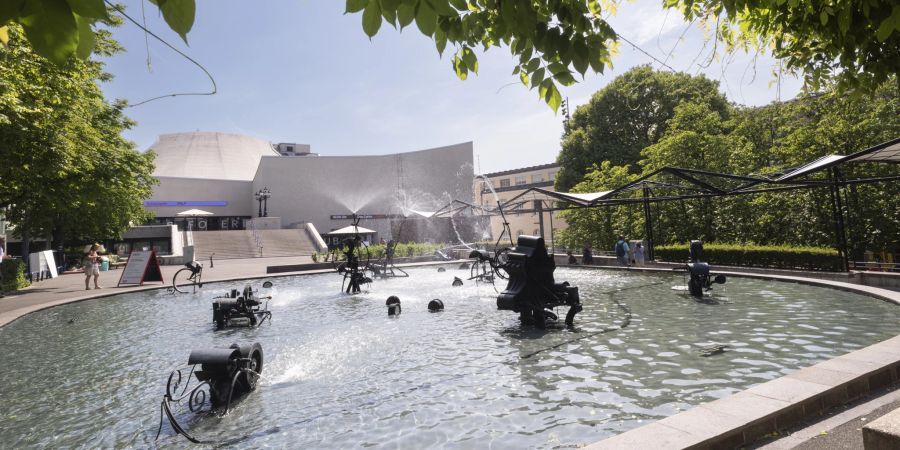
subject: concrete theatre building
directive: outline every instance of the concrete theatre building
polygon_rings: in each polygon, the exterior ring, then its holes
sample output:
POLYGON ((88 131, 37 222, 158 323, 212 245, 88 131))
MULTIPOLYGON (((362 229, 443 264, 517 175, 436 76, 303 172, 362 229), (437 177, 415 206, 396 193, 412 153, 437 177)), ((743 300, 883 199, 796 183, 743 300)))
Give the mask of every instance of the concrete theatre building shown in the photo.
POLYGON ((410 208, 425 210, 440 206, 453 199, 472 201, 473 147, 471 142, 424 150, 375 156, 320 156, 311 152, 308 145, 282 143, 274 145, 267 141, 241 135, 215 132, 188 132, 161 135, 151 149, 156 155, 156 168, 153 174, 159 181, 145 207, 156 214, 155 224, 176 224, 181 230, 243 230, 252 225, 264 229, 301 228, 311 223, 321 235, 350 224, 350 214, 357 213, 364 218, 362 225, 378 232, 372 238, 391 238, 391 220, 404 215, 410 208), (260 206, 255 195, 265 188, 271 193, 265 204, 268 216, 258 220, 260 206), (178 216, 191 208, 213 213, 208 216, 178 216))

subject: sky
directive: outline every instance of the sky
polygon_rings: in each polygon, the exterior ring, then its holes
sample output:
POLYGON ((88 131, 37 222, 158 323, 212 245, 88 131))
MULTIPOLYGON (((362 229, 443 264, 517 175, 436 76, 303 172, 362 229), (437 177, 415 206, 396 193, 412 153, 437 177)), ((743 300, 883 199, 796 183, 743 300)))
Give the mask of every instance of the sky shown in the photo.
MULTIPOLYGON (((386 24, 371 41, 361 29, 362 14, 344 14, 344 0, 269 0, 256 2, 227 0, 197 0, 197 18, 186 44, 166 26, 156 7, 145 1, 146 27, 202 64, 216 80, 216 95, 169 97, 124 110, 138 124, 124 134, 142 150, 149 148, 160 134, 189 131, 216 131, 243 134, 275 142, 309 144, 320 155, 371 155, 411 151, 473 141, 476 173, 485 173, 553 162, 559 152, 564 116, 555 113, 511 73, 515 63, 506 47, 478 53, 480 73, 461 82, 451 68, 451 48, 440 58, 431 39, 421 34, 414 25, 400 32, 386 24)), ((791 98, 799 92, 802 82, 790 76, 775 77, 775 62, 771 57, 741 54, 708 62, 703 29, 683 21, 679 13, 663 11, 660 0, 623 2, 609 22, 623 37, 678 71, 701 74, 720 82, 720 88, 730 101, 752 106, 791 98)), ((151 97, 184 92, 209 92, 212 83, 199 68, 144 33, 128 22, 112 32, 128 51, 107 59, 107 69, 116 78, 102 86, 108 98, 123 98, 134 104, 151 97)), ((593 94, 633 66, 651 63, 659 69, 662 65, 629 44, 622 43, 612 69, 602 75, 590 74, 574 86, 560 88, 573 108, 587 103, 593 94)), ((140 0, 125 0, 127 14, 142 21, 140 0)))

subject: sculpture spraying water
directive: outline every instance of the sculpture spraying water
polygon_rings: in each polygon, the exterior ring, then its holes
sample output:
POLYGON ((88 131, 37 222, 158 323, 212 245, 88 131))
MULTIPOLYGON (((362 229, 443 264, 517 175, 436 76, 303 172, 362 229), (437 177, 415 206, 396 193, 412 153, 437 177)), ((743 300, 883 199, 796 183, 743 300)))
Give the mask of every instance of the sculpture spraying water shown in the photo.
POLYGON ((375 277, 380 278, 385 278, 408 277, 408 273, 395 265, 394 260, 396 249, 396 242, 392 239, 385 245, 385 249, 383 257, 371 265, 371 269, 375 277))
MULTIPOLYGON (((263 300, 271 300, 271 296, 259 297, 248 283, 241 293, 236 289, 232 289, 230 293, 224 296, 214 297, 214 299, 223 299, 212 302, 213 320, 217 329, 223 329, 227 327, 251 327, 260 326, 266 320, 272 318, 272 313, 268 309, 268 305, 261 307, 263 300)), ((272 288, 272 282, 266 281, 262 287, 267 289, 272 288)))
MULTIPOLYGON (((348 294, 353 294, 360 293, 362 289, 362 285, 371 283, 372 279, 366 275, 366 271, 370 269, 369 265, 370 255, 368 247, 364 244, 359 232, 359 224, 360 218, 355 212, 352 216, 352 226, 355 232, 351 237, 346 238, 342 241, 343 246, 342 250, 344 261, 339 264, 336 268, 337 272, 343 274, 342 290, 348 294), (361 261, 363 250, 365 253, 365 261, 361 261)), ((336 261, 336 255, 332 254, 332 261, 336 261)))

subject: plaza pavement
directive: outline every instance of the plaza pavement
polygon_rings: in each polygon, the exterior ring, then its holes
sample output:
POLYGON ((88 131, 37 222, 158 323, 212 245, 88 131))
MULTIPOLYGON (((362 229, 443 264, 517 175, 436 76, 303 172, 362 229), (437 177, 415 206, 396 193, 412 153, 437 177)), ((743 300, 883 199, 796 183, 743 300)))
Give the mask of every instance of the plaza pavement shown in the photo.
MULTIPOLYGON (((143 286, 132 285, 116 287, 123 270, 117 269, 101 272, 99 282, 102 289, 97 289, 85 290, 84 283, 84 274, 80 272, 63 274, 56 278, 39 281, 20 291, 6 293, 6 297, 0 298, 0 327, 24 315, 36 311, 61 304, 135 291, 154 289, 171 285, 172 276, 184 265, 166 265, 161 267, 165 282, 148 282, 143 286)), ((203 282, 209 282, 249 278, 267 277, 266 268, 271 265, 308 264, 313 262, 309 256, 292 257, 238 259, 214 261, 214 267, 209 267, 209 261, 204 261, 203 282)))

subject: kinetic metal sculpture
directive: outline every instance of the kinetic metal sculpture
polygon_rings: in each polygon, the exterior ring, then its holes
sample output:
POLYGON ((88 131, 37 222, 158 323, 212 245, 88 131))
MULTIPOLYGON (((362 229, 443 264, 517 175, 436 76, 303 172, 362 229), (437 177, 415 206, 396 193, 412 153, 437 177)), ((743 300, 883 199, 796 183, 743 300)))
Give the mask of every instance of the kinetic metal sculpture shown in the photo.
MULTIPOLYGON (((363 242, 361 237, 358 232, 347 238, 343 240, 343 251, 344 261, 336 267, 337 272, 343 274, 342 290, 349 294, 355 294, 361 292, 361 285, 371 283, 372 279, 366 275, 366 270, 371 270, 369 264, 370 255, 368 247, 363 242), (361 261, 362 253, 365 249, 365 262, 361 261)), ((360 218, 354 213, 352 225, 358 231, 358 226, 360 218)), ((334 250, 332 256, 332 261, 336 261, 336 255, 334 250)))
POLYGON ((385 247, 385 252, 383 258, 371 265, 371 269, 375 277, 382 278, 409 277, 408 273, 398 267, 394 263, 396 244, 394 240, 390 240, 385 247))
MULTIPOLYGON (((227 295, 214 298, 219 299, 235 299, 216 301, 212 303, 213 315, 213 321, 218 329, 229 327, 252 327, 261 325, 267 319, 271 319, 272 313, 265 307, 261 308, 261 300, 271 300, 272 296, 262 297, 256 297, 251 285, 246 285, 241 294, 235 288, 227 295)), ((270 288, 273 284, 268 281, 263 284, 263 288, 270 288)))
MULTIPOLYGON (((233 400, 255 390, 263 367, 263 351, 258 343, 241 345, 233 344, 228 348, 220 348, 197 350, 191 352, 188 362, 191 368, 185 380, 180 369, 172 372, 169 376, 164 397, 161 404, 161 414, 166 416, 175 432, 184 436, 191 442, 213 444, 215 441, 204 441, 191 436, 178 422, 172 409, 186 399, 189 411, 193 413, 204 412, 204 408, 208 401, 210 407, 205 411, 222 417, 226 414, 233 400), (189 389, 191 382, 191 375, 195 376, 199 384, 189 389)), ((162 429, 163 422, 161 416, 157 439, 162 429)))
POLYGON ((503 266, 504 271, 510 276, 506 289, 497 297, 498 309, 518 312, 523 323, 532 323, 540 328, 545 328, 547 318, 555 320, 557 316, 549 309, 564 305, 570 306, 564 322, 570 327, 573 323, 575 314, 582 310, 577 286, 570 286, 568 282, 556 283, 553 276, 555 265, 552 255, 549 255, 542 237, 522 235, 518 237, 517 246, 506 253, 507 260, 503 266))
POLYGON ((703 246, 702 241, 698 240, 692 240, 690 244, 690 263, 686 263, 686 269, 689 275, 689 279, 687 283, 687 287, 690 294, 695 297, 702 297, 704 292, 711 289, 713 283, 724 284, 727 278, 721 274, 711 277, 709 264, 700 260, 702 256, 703 246))

